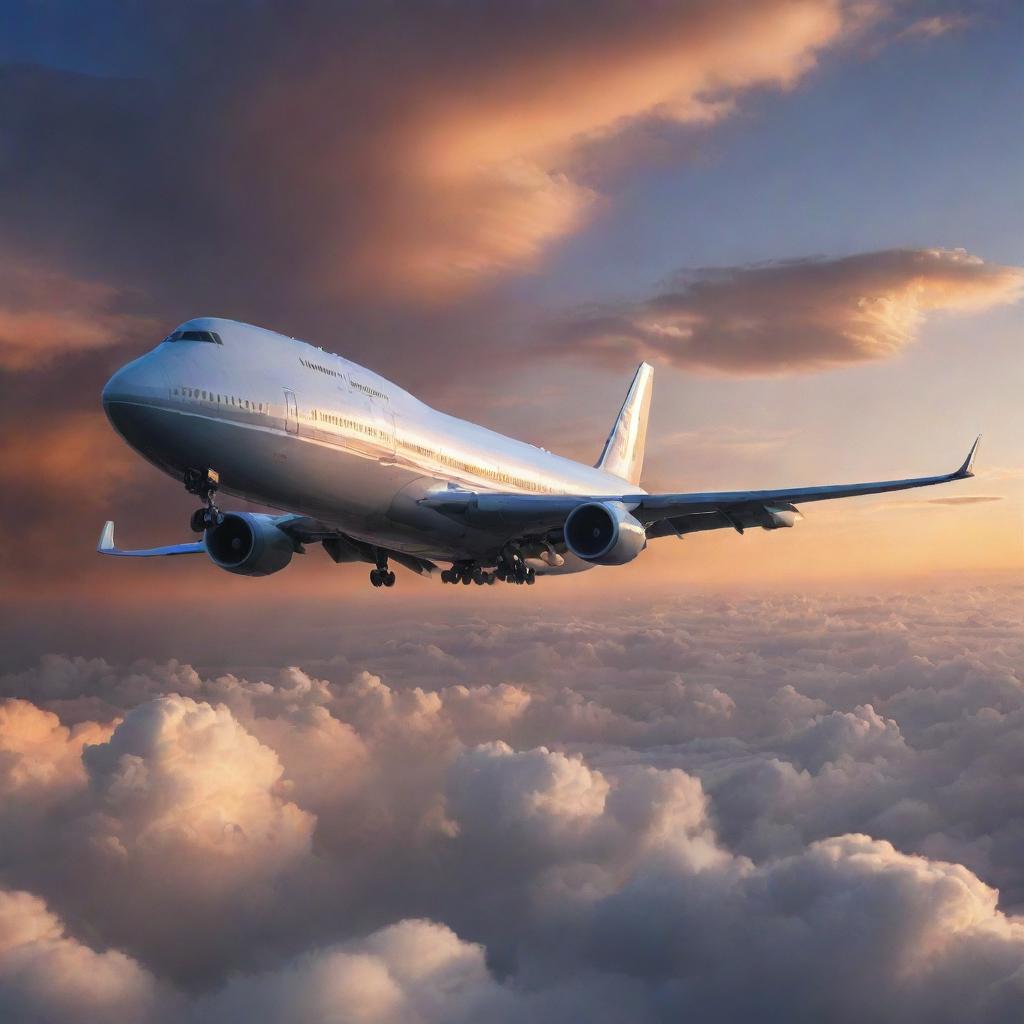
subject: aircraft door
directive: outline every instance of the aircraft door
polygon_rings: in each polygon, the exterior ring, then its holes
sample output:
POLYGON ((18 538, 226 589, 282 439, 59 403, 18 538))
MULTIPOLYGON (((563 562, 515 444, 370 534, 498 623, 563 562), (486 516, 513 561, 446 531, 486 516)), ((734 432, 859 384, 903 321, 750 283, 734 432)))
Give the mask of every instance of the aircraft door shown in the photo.
POLYGON ((285 425, 287 433, 296 434, 299 432, 299 428, 297 402, 295 393, 287 389, 284 390, 286 411, 285 418, 285 425))

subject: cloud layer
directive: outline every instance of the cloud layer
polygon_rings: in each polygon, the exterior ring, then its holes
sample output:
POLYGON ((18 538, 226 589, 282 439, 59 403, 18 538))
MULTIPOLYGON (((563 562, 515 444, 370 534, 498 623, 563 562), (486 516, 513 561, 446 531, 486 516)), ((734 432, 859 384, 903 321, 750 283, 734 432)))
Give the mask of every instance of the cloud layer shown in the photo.
POLYGON ((177 662, 123 666, 51 655, 25 672, 0 676, 0 852, 0 1005, 48 1019, 313 1021, 340 1014, 357 1021, 580 1020, 742 1019, 767 1008, 779 1018, 1014 1021, 1024 998, 1023 822, 1016 810, 1024 711, 1020 674, 1022 598, 1019 588, 885 599, 811 598, 661 603, 604 617, 423 626, 416 637, 358 634, 342 651, 311 653, 311 669, 283 668, 252 676, 201 672, 177 662))
POLYGON ((681 275, 664 290, 648 300, 586 310, 560 324, 555 334, 567 352, 591 351, 617 363, 644 358, 662 359, 684 368, 740 375, 808 372, 892 357, 914 342, 926 317, 933 313, 977 311, 1018 301, 1024 294, 1024 269, 988 263, 962 250, 907 250, 872 252, 832 259, 810 259, 733 268, 707 269, 681 275))
POLYGON ((843 0, 729 0, 634 4, 565 2, 509 11, 502 3, 434 3, 377 8, 357 3, 253 4, 242 0, 218 8, 161 10, 159 3, 137 46, 148 57, 149 82, 12 68, 0 75, 0 118, 19 154, 0 177, 5 243, 85 264, 164 293, 159 273, 171 269, 196 292, 227 260, 252 297, 273 277, 302 278, 304 287, 328 297, 402 296, 433 302, 497 273, 530 268, 551 243, 579 228, 598 195, 582 168, 600 166, 599 151, 642 121, 706 124, 727 116, 746 89, 793 87, 825 49, 863 31, 866 7, 843 0), (62 253, 50 232, 65 235, 62 253))

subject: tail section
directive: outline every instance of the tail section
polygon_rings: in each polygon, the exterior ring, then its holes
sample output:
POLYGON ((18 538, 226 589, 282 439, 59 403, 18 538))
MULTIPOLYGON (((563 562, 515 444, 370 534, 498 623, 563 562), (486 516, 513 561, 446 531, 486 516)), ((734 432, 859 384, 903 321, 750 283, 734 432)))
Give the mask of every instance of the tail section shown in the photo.
POLYGON ((640 480, 644 456, 653 380, 653 367, 644 361, 638 368, 621 409, 606 442, 596 467, 638 486, 640 480))

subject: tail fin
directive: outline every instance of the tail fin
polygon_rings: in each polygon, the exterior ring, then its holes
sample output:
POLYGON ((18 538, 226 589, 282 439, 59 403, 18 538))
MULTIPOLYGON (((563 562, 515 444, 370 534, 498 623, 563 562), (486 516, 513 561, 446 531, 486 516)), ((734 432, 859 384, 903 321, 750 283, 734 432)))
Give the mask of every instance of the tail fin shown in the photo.
POLYGON ((596 467, 637 485, 640 481, 644 456, 653 380, 653 367, 644 361, 638 368, 620 411, 606 442, 596 467))

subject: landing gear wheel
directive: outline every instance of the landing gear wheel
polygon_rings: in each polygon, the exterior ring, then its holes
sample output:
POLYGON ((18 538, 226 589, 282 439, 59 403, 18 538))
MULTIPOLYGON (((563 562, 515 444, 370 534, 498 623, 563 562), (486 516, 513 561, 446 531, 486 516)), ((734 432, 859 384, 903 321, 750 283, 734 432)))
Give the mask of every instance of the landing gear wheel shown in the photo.
POLYGON ((455 582, 454 573, 449 568, 441 571, 440 577, 443 584, 450 584, 455 582))
POLYGON ((371 570, 369 574, 370 581, 373 586, 378 588, 384 585, 382 575, 380 570, 375 568, 376 569, 371 570))
POLYGON ((527 585, 535 585, 536 575, 535 570, 529 567, 526 572, 526 576, 525 581, 527 585))
POLYGON ((389 588, 395 585, 396 579, 396 574, 392 571, 387 571, 381 574, 382 578, 382 582, 384 586, 389 588))
POLYGON ((205 507, 194 512, 190 520, 192 532, 201 533, 211 526, 221 524, 224 518, 217 506, 214 497, 219 486, 219 474, 211 468, 204 470, 189 469, 185 471, 183 478, 184 486, 189 493, 197 496, 205 503, 205 507))

